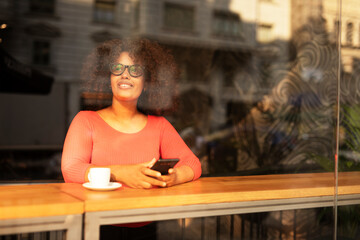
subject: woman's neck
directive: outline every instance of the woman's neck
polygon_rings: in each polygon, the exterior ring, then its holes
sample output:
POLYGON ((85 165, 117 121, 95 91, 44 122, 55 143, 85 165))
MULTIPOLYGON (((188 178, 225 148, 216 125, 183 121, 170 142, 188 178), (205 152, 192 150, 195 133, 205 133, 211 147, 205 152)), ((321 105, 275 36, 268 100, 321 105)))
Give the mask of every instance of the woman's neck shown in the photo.
POLYGON ((112 104, 112 105, 104 109, 97 111, 101 118, 113 128, 121 132, 128 133, 134 133, 138 132, 143 129, 146 125, 147 121, 147 116, 141 113, 137 110, 136 105, 122 104, 112 104))
POLYGON ((140 114, 140 113, 137 109, 137 104, 132 102, 121 102, 113 101, 113 103, 108 109, 115 117, 119 117, 123 119, 131 119, 140 114))

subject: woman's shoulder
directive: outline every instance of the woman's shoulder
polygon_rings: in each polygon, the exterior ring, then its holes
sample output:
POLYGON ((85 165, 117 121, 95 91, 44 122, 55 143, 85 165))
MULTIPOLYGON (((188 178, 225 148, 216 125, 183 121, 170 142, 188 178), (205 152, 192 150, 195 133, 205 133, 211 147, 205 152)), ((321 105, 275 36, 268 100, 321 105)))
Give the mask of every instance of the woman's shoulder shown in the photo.
POLYGON ((85 111, 81 111, 76 114, 75 118, 81 118, 79 119, 88 118, 92 118, 97 117, 98 114, 94 111, 93 111, 83 110, 85 111))
POLYGON ((165 117, 161 116, 148 115, 148 118, 151 124, 151 125, 156 126, 161 128, 165 128, 172 127, 172 125, 165 117))
POLYGON ((169 121, 164 117, 162 116, 148 115, 148 120, 153 123, 159 124, 163 124, 169 121))
POLYGON ((91 122, 92 122, 96 119, 97 119, 98 114, 94 111, 79 111, 75 116, 72 121, 73 123, 76 122, 85 124, 91 122))

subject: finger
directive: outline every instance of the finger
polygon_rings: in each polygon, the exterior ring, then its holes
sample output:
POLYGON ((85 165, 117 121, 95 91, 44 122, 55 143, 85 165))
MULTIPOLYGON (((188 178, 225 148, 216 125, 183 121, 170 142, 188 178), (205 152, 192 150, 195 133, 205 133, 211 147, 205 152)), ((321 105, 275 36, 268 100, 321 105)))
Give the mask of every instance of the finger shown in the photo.
POLYGON ((148 189, 152 188, 152 186, 149 182, 143 181, 140 183, 141 188, 148 189))
POLYGON ((161 181, 166 182, 166 183, 170 181, 172 179, 168 176, 170 175, 163 175, 158 179, 161 181))
POLYGON ((175 172, 176 171, 172 168, 171 167, 168 171, 169 174, 171 174, 175 172))
POLYGON ((141 170, 144 175, 150 176, 156 178, 157 178, 161 177, 161 173, 157 171, 153 170, 149 168, 142 168, 142 170, 141 170))
POLYGON ((165 176, 167 177, 162 177, 162 182, 163 180, 166 184, 166 187, 169 187, 173 185, 173 179, 171 177, 165 176))
POLYGON ((146 182, 147 182, 153 186, 166 187, 167 183, 163 181, 161 181, 157 179, 149 177, 146 178, 146 182))

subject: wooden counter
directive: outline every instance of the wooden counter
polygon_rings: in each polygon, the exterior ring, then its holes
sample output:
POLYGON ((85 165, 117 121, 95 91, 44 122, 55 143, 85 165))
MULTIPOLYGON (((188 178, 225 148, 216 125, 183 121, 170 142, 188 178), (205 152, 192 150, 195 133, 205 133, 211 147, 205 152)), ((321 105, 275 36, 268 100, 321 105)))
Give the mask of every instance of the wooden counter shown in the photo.
MULTIPOLYGON (((312 197, 333 196, 335 189, 335 183, 333 173, 313 173, 311 174, 295 174, 273 175, 250 176, 228 177, 217 177, 201 178, 196 181, 168 188, 157 188, 149 190, 123 188, 113 191, 100 192, 88 190, 84 188, 79 184, 57 184, 56 186, 62 191, 77 198, 85 201, 85 212, 143 208, 164 207, 197 204, 206 204, 232 202, 242 202, 302 198, 312 197)), ((360 193, 360 172, 340 173, 339 187, 338 191, 340 195, 360 193)))
POLYGON ((0 235, 27 232, 62 230, 67 230, 68 239, 81 239, 82 229, 82 216, 84 212, 84 202, 61 191, 57 188, 50 184, 40 184, 38 185, 12 185, 0 186, 0 235))
POLYGON ((248 213, 335 206, 335 200, 337 205, 360 204, 360 172, 339 173, 338 188, 338 194, 335 198, 336 185, 334 173, 291 174, 251 176, 201 178, 196 181, 168 188, 134 189, 123 187, 113 191, 94 191, 85 189, 81 184, 61 183, 49 184, 0 186, 0 234, 9 234, 23 232, 62 230, 67 230, 67 239, 81 239, 83 229, 85 240, 98 239, 100 225, 185 218, 215 216, 248 213), (83 213, 85 217, 84 230, 82 222, 83 213))
POLYGON ((84 210, 84 206, 83 201, 75 198, 70 195, 60 191, 54 185, 48 184, 41 184, 37 185, 16 185, 0 186, 0 219, 10 219, 23 218, 40 217, 64 215, 77 214, 83 214, 84 210))
MULTIPOLYGON (((106 224, 125 223, 194 217, 200 217, 270 211, 334 206, 335 181, 333 173, 314 173, 310 174, 293 174, 273 175, 203 178, 196 181, 168 188, 157 188, 148 190, 123 188, 114 191, 102 192, 87 190, 79 184, 56 184, 60 190, 84 201, 85 213, 85 239, 98 239, 100 225, 106 224)), ((339 173, 338 205, 353 204, 360 204, 360 172, 339 173)))

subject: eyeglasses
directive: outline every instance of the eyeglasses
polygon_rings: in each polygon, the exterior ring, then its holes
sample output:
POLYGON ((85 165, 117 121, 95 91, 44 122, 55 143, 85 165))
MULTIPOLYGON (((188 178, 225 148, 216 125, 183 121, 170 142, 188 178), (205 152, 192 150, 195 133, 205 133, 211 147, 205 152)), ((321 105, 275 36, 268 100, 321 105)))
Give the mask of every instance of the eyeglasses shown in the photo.
POLYGON ((139 77, 143 75, 145 70, 143 66, 139 65, 125 65, 120 63, 116 63, 114 64, 110 64, 110 72, 115 75, 118 76, 124 73, 127 67, 129 72, 130 76, 135 77, 139 77))

